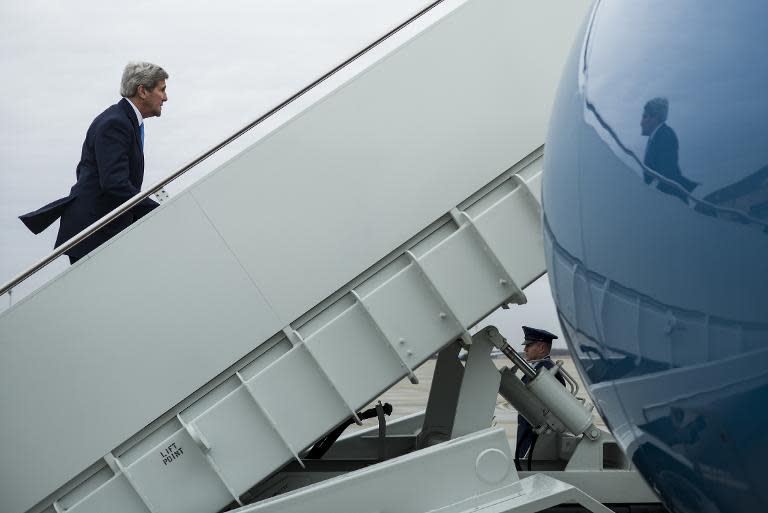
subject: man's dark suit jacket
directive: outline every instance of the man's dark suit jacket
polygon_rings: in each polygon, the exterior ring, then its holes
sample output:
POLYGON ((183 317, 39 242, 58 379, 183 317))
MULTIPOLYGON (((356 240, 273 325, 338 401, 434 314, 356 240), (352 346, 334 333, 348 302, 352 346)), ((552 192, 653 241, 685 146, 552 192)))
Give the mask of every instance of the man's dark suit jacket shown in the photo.
MULTIPOLYGON (((524 457, 532 444, 534 432, 531 425, 522 415, 518 415, 517 441, 516 450, 516 455, 524 457)), ((549 355, 533 364, 534 369, 538 372, 541 368, 550 369, 556 365, 549 355)), ((565 380, 559 371, 555 376, 560 383, 565 387, 565 380)), ((526 385, 530 380, 527 376, 523 376, 522 381, 526 385)))
MULTIPOLYGON (((664 177, 678 184, 688 193, 692 192, 699 184, 684 177, 679 166, 679 142, 673 129, 665 124, 661 124, 649 139, 647 144, 643 163, 650 169, 664 177)), ((686 195, 675 186, 661 181, 657 188, 662 192, 674 195, 686 201, 686 195)), ((649 183, 653 180, 653 176, 645 171, 645 183, 649 183)))
MULTIPOLYGON (((128 100, 123 98, 96 117, 88 129, 82 150, 81 158, 76 170, 76 182, 67 197, 59 199, 33 212, 19 217, 34 234, 40 233, 57 219, 62 218, 55 246, 57 247, 138 193, 143 182, 144 162, 138 120, 128 100)), ((94 249, 157 206, 156 202, 148 198, 65 253, 71 257, 80 258, 94 249)))

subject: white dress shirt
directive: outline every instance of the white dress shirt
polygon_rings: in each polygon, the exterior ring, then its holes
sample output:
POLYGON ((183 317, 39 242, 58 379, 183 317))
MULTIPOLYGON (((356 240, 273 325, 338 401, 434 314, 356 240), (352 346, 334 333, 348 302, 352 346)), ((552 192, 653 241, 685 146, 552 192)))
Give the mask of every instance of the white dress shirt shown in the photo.
POLYGON ((138 121, 138 125, 141 126, 143 123, 143 118, 139 110, 138 109, 131 100, 126 98, 129 104, 133 109, 136 115, 138 121))

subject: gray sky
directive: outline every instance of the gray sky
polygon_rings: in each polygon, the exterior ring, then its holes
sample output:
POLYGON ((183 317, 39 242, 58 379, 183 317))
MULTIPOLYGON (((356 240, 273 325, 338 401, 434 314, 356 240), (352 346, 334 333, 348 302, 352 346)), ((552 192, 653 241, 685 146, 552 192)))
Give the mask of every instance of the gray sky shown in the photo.
MULTIPOLYGON (((0 88, 0 256, 0 284, 5 282, 52 250, 57 225, 34 237, 16 217, 68 194, 86 130, 94 117, 119 99, 119 82, 122 69, 128 60, 147 60, 162 65, 169 73, 167 103, 160 118, 148 119, 145 130, 145 186, 156 182, 252 120, 430 3, 426 0, 325 0, 317 3, 304 0, 236 0, 215 3, 198 0, 137 1, 130 4, 90 0, 45 1, 39 0, 8 0, 0 3, 0 60, 6 70, 0 88)), ((529 305, 494 315, 493 321, 510 337, 518 336, 520 325, 528 323, 559 333, 545 278, 527 290, 529 305)), ((20 295, 50 278, 68 265, 62 258, 18 290, 20 295)))

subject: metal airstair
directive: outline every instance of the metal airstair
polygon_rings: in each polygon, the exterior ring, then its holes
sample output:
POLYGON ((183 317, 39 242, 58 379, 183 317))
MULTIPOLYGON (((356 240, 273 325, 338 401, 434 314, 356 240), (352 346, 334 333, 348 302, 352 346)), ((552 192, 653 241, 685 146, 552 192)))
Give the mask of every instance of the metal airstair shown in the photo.
POLYGON ((209 513, 242 506, 247 511, 532 511, 574 501, 593 511, 607 511, 599 502, 657 502, 625 460, 609 469, 602 448, 615 443, 604 431, 589 439, 573 432, 570 449, 554 444, 551 449, 585 458, 571 468, 571 482, 564 466, 551 474, 516 472, 503 430, 489 429, 502 376, 489 362, 490 341, 466 331, 499 306, 526 302, 522 290, 545 272, 540 217, 542 145, 557 78, 575 32, 587 9, 585 2, 512 2, 505 0, 445 1, 394 39, 397 44, 372 55, 338 85, 236 156, 0 315, 0 511, 7 513, 209 513), (382 393, 438 352, 443 359, 426 414, 389 424, 387 433, 364 431, 338 441, 323 464, 305 458, 307 449, 382 393), (466 368, 455 357, 461 344, 471 349, 466 368), (385 437, 392 452, 383 459, 377 448, 385 437), (593 486, 595 470, 606 480, 593 486), (288 485, 287 476, 304 476, 288 485))

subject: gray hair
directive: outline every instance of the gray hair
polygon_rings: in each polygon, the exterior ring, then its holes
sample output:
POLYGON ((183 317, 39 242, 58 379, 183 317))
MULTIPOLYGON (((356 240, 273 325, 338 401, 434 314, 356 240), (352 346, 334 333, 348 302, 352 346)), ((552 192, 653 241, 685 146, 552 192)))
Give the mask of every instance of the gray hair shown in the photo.
POLYGON ((162 67, 148 62, 129 62, 124 69, 121 82, 121 88, 120 93, 122 97, 130 98, 136 95, 139 85, 143 86, 148 90, 152 90, 162 80, 167 79, 169 75, 162 67))
POLYGON ((645 112, 650 116, 658 118, 661 122, 665 122, 667 120, 669 105, 668 99, 661 97, 657 97, 648 101, 645 105, 645 112))

